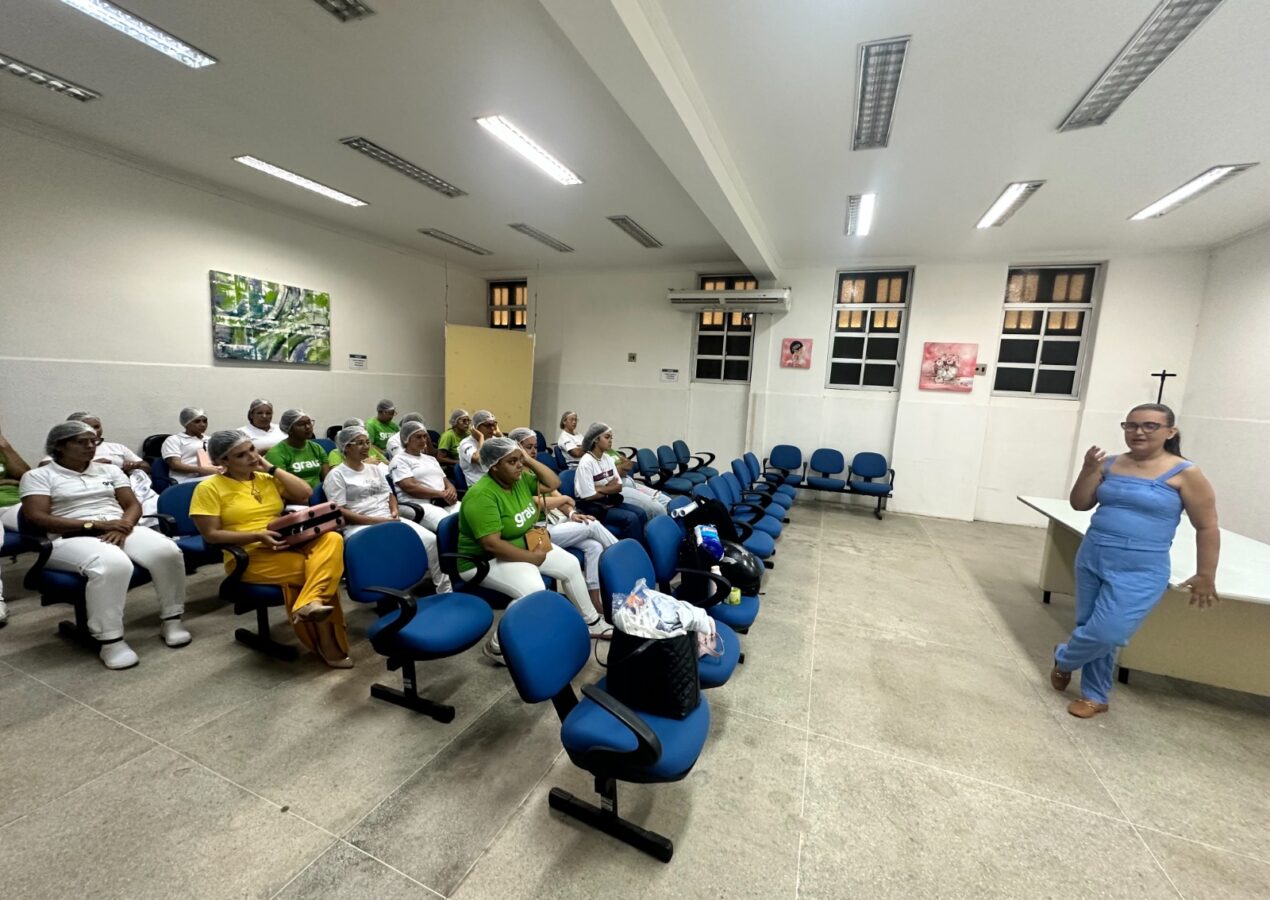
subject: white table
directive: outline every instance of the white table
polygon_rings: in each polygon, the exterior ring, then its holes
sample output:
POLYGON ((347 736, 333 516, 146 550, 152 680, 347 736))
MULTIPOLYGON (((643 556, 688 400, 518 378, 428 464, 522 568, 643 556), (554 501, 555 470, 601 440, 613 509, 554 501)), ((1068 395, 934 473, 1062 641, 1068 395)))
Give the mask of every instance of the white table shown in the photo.
MULTIPOLYGON (((1221 533, 1221 555, 1215 584, 1222 603, 1205 610, 1189 607, 1190 593, 1176 587, 1195 573, 1195 534, 1184 514, 1172 547, 1169 589, 1119 656, 1120 680, 1125 683, 1134 669, 1270 697, 1270 546, 1223 529, 1221 533)), ((1043 602, 1049 603, 1052 592, 1074 595, 1074 559, 1093 512, 1073 510, 1067 500, 1018 496, 1019 500, 1048 519, 1047 536, 1040 576, 1043 602)))

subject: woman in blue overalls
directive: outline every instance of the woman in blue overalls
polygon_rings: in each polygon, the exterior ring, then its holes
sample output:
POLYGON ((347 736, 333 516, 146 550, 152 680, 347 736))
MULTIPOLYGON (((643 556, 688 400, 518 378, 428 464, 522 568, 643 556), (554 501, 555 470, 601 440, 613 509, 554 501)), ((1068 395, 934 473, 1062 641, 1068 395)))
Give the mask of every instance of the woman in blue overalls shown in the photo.
POLYGON ((1129 640, 1168 587, 1170 572, 1170 549, 1183 509, 1196 529, 1197 572, 1180 586, 1190 591, 1192 605, 1207 607, 1217 600, 1214 581, 1221 546, 1213 488, 1198 468, 1180 456, 1180 439, 1172 409, 1161 404, 1143 404, 1132 409, 1122 424, 1129 453, 1109 457, 1097 446, 1090 447, 1069 498, 1074 509, 1086 510, 1097 507, 1075 561, 1076 627, 1065 644, 1057 645, 1050 680, 1055 690, 1065 691, 1075 670, 1081 670, 1081 697, 1067 706, 1072 715, 1086 719, 1107 711, 1116 654, 1129 640))

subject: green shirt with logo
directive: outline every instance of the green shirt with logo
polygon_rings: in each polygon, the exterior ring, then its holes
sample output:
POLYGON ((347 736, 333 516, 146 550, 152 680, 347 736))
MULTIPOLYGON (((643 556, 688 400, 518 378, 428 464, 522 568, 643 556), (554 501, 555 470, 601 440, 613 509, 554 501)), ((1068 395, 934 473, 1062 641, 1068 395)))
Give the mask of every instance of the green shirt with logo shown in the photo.
MULTIPOLYGON (((539 490, 537 475, 526 471, 510 489, 504 488, 490 476, 481 479, 465 493, 460 509, 458 550, 461 555, 487 559, 490 555, 480 546, 480 538, 497 533, 505 540, 523 550, 526 546, 524 536, 537 522, 541 513, 533 501, 539 490)), ((466 571, 475 567, 473 562, 459 560, 459 571, 466 571)))
POLYGON ((286 440, 275 445, 264 455, 267 461, 301 478, 315 488, 321 483, 322 468, 327 458, 327 453, 322 446, 311 440, 306 443, 305 448, 294 448, 286 440))

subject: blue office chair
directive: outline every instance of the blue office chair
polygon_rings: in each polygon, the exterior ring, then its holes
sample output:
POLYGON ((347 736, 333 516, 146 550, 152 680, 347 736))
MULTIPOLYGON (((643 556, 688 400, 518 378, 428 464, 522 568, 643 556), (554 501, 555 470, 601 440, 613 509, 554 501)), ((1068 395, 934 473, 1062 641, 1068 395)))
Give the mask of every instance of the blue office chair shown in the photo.
POLYGON ((674 440, 671 445, 672 450, 679 464, 679 475, 685 475, 695 473, 707 478, 712 477, 720 473, 712 465, 716 455, 710 452, 693 454, 684 440, 674 440))
POLYGON ((655 453, 647 448, 637 449, 635 456, 635 472, 638 479, 653 488, 671 494, 690 494, 696 483, 676 475, 677 464, 669 447, 664 445, 655 453))
MULTIPOLYGON (((742 490, 743 494, 748 493, 761 496, 767 499, 774 505, 778 505, 787 513, 794 503, 794 497, 777 489, 772 485, 760 479, 755 482, 745 461, 741 458, 736 458, 731 461, 731 470, 742 490)), ((777 511, 772 510, 772 515, 777 511)))
POLYGON ((450 479, 455 488, 456 492, 460 498, 465 494, 469 486, 461 466, 454 465, 450 474, 450 479))
POLYGON ((316 506, 328 502, 328 499, 325 493, 323 482, 320 481, 311 491, 310 497, 308 502, 309 506, 316 506))
POLYGON ((187 482, 173 486, 158 496, 157 510, 160 515, 160 531, 172 538, 182 552, 186 575, 192 575, 200 567, 221 562, 223 557, 219 550, 209 549, 190 516, 190 506, 193 493, 200 482, 187 482))
POLYGON ((444 518, 438 525, 436 534, 440 568, 449 577, 454 591, 474 595, 485 601, 493 609, 505 609, 512 599, 505 594, 481 585, 489 571, 489 562, 482 558, 461 555, 458 550, 459 528, 459 513, 454 513, 444 518), (458 565, 460 560, 467 560, 475 563, 476 575, 468 582, 460 577, 458 565))
MULTIPOLYGON (((756 506, 764 511, 765 515, 773 520, 779 526, 789 522, 786 507, 774 499, 772 495, 746 489, 730 470, 717 477, 726 492, 735 503, 756 506)), ((781 536, 779 531, 771 532, 769 528, 763 528, 777 537, 781 536)))
POLYGON ((793 445, 781 444, 774 446, 763 467, 763 478, 770 483, 796 487, 803 484, 805 476, 805 465, 801 450, 793 445))
MULTIPOLYGON (((765 567, 772 568, 771 558, 775 551, 775 539, 765 532, 755 530, 748 520, 756 517, 762 511, 748 510, 739 518, 734 516, 731 522, 738 533, 741 545, 764 561, 765 567)), ((727 507, 727 501, 716 493, 712 486, 708 483, 694 489, 694 496, 718 500, 727 507)))
MULTIPOLYGON (((766 533, 775 539, 780 537, 783 529, 780 519, 768 514, 764 506, 756 501, 743 500, 734 478, 729 482, 726 478, 732 474, 727 472, 727 476, 717 476, 709 480, 708 485, 714 492, 715 496, 725 504, 733 517, 749 525, 758 532, 766 533)), ((783 512, 783 508, 776 508, 783 512)))
POLYGON ((156 493, 162 494, 174 484, 171 474, 170 466, 163 457, 159 456, 150 460, 150 476, 152 486, 156 493))
POLYGON ((556 461, 554 454, 548 452, 538 451, 535 456, 536 461, 540 463, 555 473, 559 474, 560 470, 556 461))
POLYGON ((767 485, 767 489, 775 493, 780 493, 790 498, 791 502, 797 500, 797 487, 779 482, 774 483, 767 480, 764 474, 757 455, 750 450, 743 454, 743 459, 750 476, 751 483, 757 490, 763 485, 767 485))
POLYGON ((544 433, 535 429, 534 430, 536 441, 535 449, 538 454, 544 454, 548 451, 549 446, 544 433))
POLYGON ((433 448, 435 448, 439 442, 441 436, 439 432, 435 431, 434 429, 428 428, 427 431, 433 448))
POLYGON ((427 555, 412 527, 393 521, 361 529, 346 540, 344 558, 348 595, 356 602, 376 605, 379 618, 367 629, 371 647, 386 659, 389 672, 401 668, 403 685, 400 690, 378 683, 371 686, 370 696, 419 712, 445 724, 454 720, 455 708, 420 696, 417 691, 415 662, 452 657, 474 646, 485 636, 494 620, 490 607, 479 597, 463 592, 432 594, 427 555))
POLYGON ((498 630, 503 655, 518 693, 525 702, 536 703, 550 699, 561 721, 561 742, 572 763, 593 775, 601 806, 590 805, 557 787, 549 793, 549 806, 666 863, 673 857, 673 841, 619 817, 616 782, 651 783, 679 781, 691 771, 704 747, 710 728, 709 702, 702 696, 698 707, 682 720, 637 713, 604 691, 604 681, 582 686, 583 699, 579 700, 570 683, 587 664, 592 650, 587 627, 569 600, 553 592, 543 591, 527 595, 505 613, 498 630))
POLYGON ((559 446, 556 445, 551 448, 557 467, 560 471, 564 471, 570 468, 569 463, 569 458, 559 446))
MULTIPOLYGON (((686 534, 677 519, 667 516, 655 519, 645 528, 650 550, 649 555, 658 580, 659 591, 680 596, 678 589, 671 588, 675 577, 685 571, 678 568, 678 551, 686 534)), ((760 612, 760 601, 757 595, 742 595, 739 604, 732 604, 721 601, 730 591, 730 586, 719 596, 720 600, 704 608, 721 625, 741 634, 747 633, 760 612)), ((707 577, 721 587, 727 581, 711 574, 690 569, 693 574, 707 577)), ((738 662, 744 663, 746 657, 743 652, 739 654, 738 662)), ((701 674, 702 686, 706 685, 704 669, 701 674)), ((695 598, 684 597, 701 606, 695 598)))
POLYGON ((239 627, 234 632, 235 640, 250 648, 281 661, 294 661, 298 655, 298 647, 276 641, 270 632, 269 609, 285 606, 284 592, 279 585, 251 583, 243 580, 249 568, 249 556, 240 545, 207 545, 210 550, 225 551, 231 558, 228 574, 219 586, 218 595, 222 601, 232 605, 236 616, 252 612, 256 613, 256 631, 239 627))
POLYGON ((313 438, 314 442, 318 444, 322 447, 326 454, 328 454, 332 451, 337 449, 337 445, 335 444, 334 440, 326 438, 313 438))
MULTIPOLYGON (((647 519, 643 512, 624 503, 616 506, 609 506, 590 501, 578 500, 578 511, 595 516, 615 537, 642 539, 643 529, 647 519)), ((559 472, 561 483, 560 492, 577 500, 575 489, 576 469, 566 469, 559 472)))
POLYGON ((845 471, 846 465, 843 454, 838 450, 827 448, 820 448, 813 452, 808 467, 811 473, 805 478, 806 486, 816 490, 839 493, 845 490, 847 486, 846 480, 836 477, 845 471))
POLYGON ((162 456, 162 446, 171 433, 163 433, 161 434, 152 434, 146 437, 143 441, 139 454, 144 459, 149 462, 162 456))
POLYGON ((847 492, 878 498, 874 516, 881 520, 889 498, 893 495, 893 488, 895 480, 895 470, 889 467, 886 459, 883 455, 873 452, 861 452, 854 456, 847 474, 847 492), (875 479, 887 479, 884 481, 875 481, 875 479))

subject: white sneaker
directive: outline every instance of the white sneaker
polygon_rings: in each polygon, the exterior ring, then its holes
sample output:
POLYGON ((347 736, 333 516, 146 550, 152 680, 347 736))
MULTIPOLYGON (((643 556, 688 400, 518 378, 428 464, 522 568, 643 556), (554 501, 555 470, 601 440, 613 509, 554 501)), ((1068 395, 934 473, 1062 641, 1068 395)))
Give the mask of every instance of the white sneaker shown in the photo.
POLYGON ((495 636, 491 636, 489 640, 483 645, 482 651, 485 656, 497 665, 502 666, 507 666, 495 636))
POLYGON ((193 637, 178 618, 161 620, 160 625, 160 634, 166 645, 173 648, 188 645, 193 637))
POLYGON ((449 593, 453 591, 452 583, 448 575, 443 575, 440 580, 433 583, 436 594, 449 593))
POLYGON ((0 627, 3 627, 7 622, 7 606, 4 600, 0 600, 0 627))
POLYGON ((110 669, 125 669, 135 666, 140 662, 137 654, 122 640, 101 644, 99 655, 105 666, 110 669))
POLYGON ((602 615, 597 615, 595 620, 587 624, 591 639, 611 640, 613 629, 604 619, 602 615))

